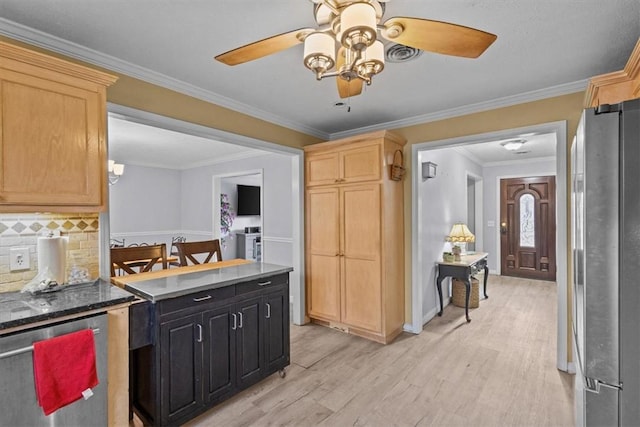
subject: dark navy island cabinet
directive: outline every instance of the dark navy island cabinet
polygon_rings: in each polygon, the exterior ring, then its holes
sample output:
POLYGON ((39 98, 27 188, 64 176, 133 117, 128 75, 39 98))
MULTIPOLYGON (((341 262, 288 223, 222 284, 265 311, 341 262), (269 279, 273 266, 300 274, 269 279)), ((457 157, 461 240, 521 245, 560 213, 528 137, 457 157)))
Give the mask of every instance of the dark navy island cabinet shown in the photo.
POLYGON ((284 376, 284 368, 290 364, 289 345, 289 292, 288 273, 286 273, 155 302, 146 301, 132 306, 130 313, 131 333, 131 397, 133 409, 146 425, 179 425, 195 417, 220 402, 276 372, 284 376))

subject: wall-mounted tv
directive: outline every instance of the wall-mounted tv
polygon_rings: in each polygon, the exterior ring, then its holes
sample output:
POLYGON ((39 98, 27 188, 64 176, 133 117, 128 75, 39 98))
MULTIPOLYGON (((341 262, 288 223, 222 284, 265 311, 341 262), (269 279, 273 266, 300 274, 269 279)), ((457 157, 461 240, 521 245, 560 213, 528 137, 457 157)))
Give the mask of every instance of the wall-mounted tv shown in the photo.
POLYGON ((237 216, 253 216, 260 215, 260 187, 258 186, 237 185, 237 208, 236 212, 237 216))

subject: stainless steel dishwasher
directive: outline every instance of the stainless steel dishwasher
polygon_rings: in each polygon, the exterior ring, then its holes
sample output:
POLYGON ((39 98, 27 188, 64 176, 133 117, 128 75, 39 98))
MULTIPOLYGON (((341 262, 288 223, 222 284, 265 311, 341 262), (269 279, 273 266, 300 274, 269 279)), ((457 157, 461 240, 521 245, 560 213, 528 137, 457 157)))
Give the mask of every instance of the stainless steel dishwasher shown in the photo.
POLYGON ((0 426, 106 426, 108 421, 107 408, 107 318, 106 314, 94 316, 16 333, 11 335, 0 337, 0 378, 2 382, 0 389, 0 426), (94 330, 99 385, 93 389, 94 395, 87 400, 81 399, 45 417, 42 409, 38 404, 35 392, 33 369, 33 353, 31 347, 34 342, 77 331, 89 328, 94 330))

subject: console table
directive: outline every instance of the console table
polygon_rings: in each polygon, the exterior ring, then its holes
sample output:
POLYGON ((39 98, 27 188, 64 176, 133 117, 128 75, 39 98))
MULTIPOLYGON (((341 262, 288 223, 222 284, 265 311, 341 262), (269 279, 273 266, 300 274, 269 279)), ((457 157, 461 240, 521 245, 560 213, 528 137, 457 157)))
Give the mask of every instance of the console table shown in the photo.
POLYGON ((440 308, 439 316, 442 316, 443 308, 443 301, 441 283, 446 277, 450 277, 461 280, 465 285, 466 290, 465 299, 465 313, 467 322, 471 321, 468 311, 469 301, 471 289, 471 277, 481 270, 484 270, 484 297, 488 298, 486 290, 489 271, 487 264, 488 253, 483 253, 480 252, 461 256, 461 260, 449 262, 438 261, 438 274, 436 283, 439 298, 440 308))

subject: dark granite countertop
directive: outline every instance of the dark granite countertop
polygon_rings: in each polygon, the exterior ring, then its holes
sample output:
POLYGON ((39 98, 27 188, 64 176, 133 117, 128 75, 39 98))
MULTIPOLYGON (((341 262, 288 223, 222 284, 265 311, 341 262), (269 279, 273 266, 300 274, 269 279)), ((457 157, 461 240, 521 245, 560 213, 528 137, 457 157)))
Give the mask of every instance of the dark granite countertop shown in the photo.
POLYGON ((71 285, 65 285, 59 291, 32 296, 28 293, 14 292, 0 293, 0 336, 6 330, 18 327, 28 327, 29 324, 46 321, 51 321, 63 316, 80 315, 85 312, 108 307, 131 301, 136 297, 128 292, 115 286, 104 280, 99 279, 91 283, 71 285))
POLYGON ((250 263, 197 272, 191 272, 172 276, 128 283, 123 280, 125 289, 142 298, 155 302, 162 300, 190 294, 209 289, 214 289, 252 280, 256 280, 279 274, 293 271, 292 267, 266 263, 257 263, 250 263))

